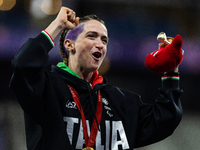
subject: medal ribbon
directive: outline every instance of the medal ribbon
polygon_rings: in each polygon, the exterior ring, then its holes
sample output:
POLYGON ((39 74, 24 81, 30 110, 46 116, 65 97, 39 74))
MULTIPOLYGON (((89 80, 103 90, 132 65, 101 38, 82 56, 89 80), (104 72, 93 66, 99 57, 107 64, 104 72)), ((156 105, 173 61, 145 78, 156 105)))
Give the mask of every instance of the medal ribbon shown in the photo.
POLYGON ((99 126, 101 120, 102 114, 102 97, 100 91, 98 91, 98 95, 97 108, 96 112, 97 122, 96 122, 95 118, 92 125, 91 133, 90 131, 90 136, 89 138, 87 128, 85 116, 83 110, 82 106, 81 105, 77 91, 72 87, 69 84, 68 86, 71 92, 73 98, 78 108, 80 113, 81 113, 82 121, 83 131, 84 133, 85 143, 87 147, 92 147, 94 146, 97 133, 98 130, 97 121, 99 126))

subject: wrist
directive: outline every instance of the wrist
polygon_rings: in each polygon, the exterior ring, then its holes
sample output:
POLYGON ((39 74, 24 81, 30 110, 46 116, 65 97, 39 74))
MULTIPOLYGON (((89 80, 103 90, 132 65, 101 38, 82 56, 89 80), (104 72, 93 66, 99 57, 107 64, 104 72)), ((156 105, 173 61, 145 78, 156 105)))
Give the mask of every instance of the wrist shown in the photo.
POLYGON ((179 72, 166 72, 162 75, 165 76, 179 76, 180 75, 179 72))
POLYGON ((45 30, 52 38, 54 41, 55 39, 62 30, 64 29, 63 24, 59 23, 58 23, 54 20, 45 30))

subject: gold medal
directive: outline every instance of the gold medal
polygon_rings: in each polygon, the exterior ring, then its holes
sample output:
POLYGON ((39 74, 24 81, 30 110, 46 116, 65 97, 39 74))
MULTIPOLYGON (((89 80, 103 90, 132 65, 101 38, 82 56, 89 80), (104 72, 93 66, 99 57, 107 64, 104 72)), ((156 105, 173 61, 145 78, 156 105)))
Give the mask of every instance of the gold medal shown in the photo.
POLYGON ((91 147, 85 147, 87 148, 83 148, 82 150, 95 150, 91 147))

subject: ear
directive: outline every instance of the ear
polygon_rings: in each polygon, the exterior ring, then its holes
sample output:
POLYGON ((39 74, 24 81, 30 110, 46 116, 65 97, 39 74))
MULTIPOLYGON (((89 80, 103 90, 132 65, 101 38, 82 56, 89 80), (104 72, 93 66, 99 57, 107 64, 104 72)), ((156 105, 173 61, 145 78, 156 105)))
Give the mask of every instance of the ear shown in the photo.
POLYGON ((67 39, 64 41, 64 45, 66 49, 70 52, 75 49, 75 45, 74 41, 70 40, 71 39, 67 39))

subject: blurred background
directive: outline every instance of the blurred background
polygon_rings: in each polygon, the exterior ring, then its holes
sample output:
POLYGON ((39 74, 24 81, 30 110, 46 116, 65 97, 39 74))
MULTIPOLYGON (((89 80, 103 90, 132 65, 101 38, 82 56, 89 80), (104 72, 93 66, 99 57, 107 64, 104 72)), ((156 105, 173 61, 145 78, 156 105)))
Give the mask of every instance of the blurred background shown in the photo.
MULTIPOLYGON (((200 13, 200 1, 196 0, 142 0, 138 1, 134 0, 0 0, 0 66, 1 70, 0 77, 0 150, 26 150, 23 113, 14 96, 8 87, 12 72, 10 68, 12 58, 19 49, 28 38, 37 36, 41 31, 47 27, 56 16, 61 6, 66 6, 74 10, 78 16, 82 16, 90 14, 96 14, 105 21, 108 30, 109 40, 107 56, 100 70, 101 74, 105 76, 111 85, 115 85, 128 90, 132 91, 141 95, 144 102, 153 103, 157 96, 160 85, 160 80, 161 74, 156 74, 149 71, 145 67, 144 62, 146 55, 158 49, 158 42, 156 38, 161 31, 165 32, 169 36, 175 37, 179 33, 183 39, 183 48, 185 52, 183 61, 180 66, 181 81, 180 86, 184 92, 181 97, 184 111, 183 119, 173 135, 160 142, 144 147, 137 150, 200 150, 200 95, 199 91, 200 85, 200 38, 200 23, 199 19, 200 13)), ((51 64, 56 64, 62 60, 60 56, 58 44, 59 38, 54 41, 58 45, 51 50, 47 70, 50 69, 51 64)))

